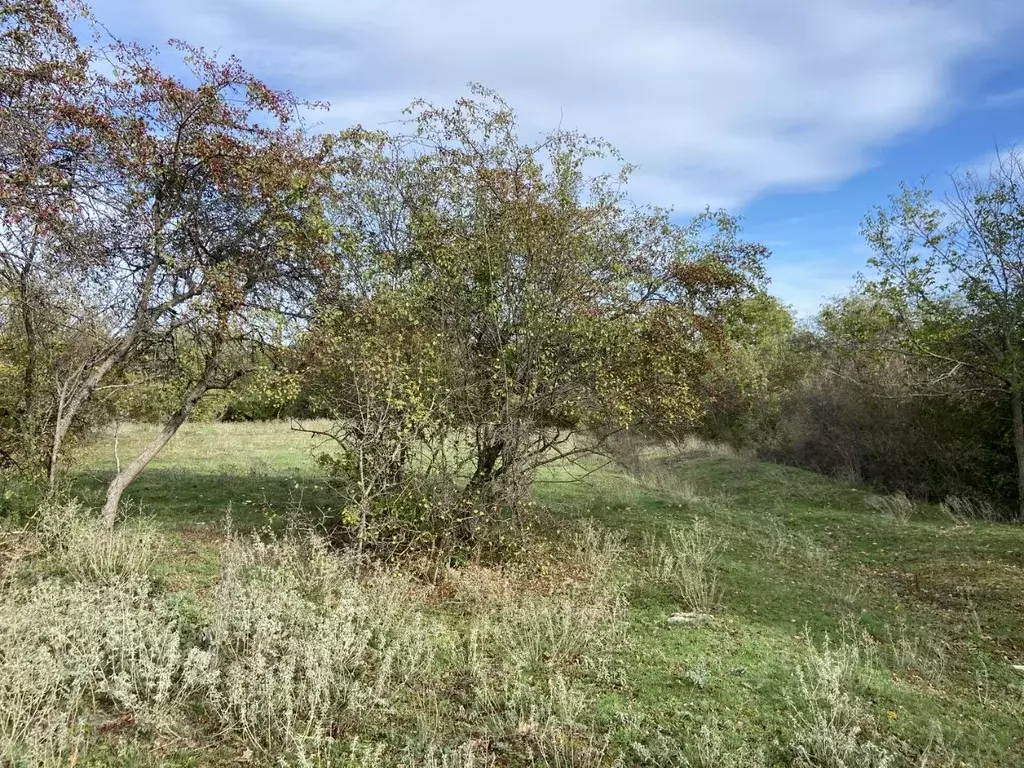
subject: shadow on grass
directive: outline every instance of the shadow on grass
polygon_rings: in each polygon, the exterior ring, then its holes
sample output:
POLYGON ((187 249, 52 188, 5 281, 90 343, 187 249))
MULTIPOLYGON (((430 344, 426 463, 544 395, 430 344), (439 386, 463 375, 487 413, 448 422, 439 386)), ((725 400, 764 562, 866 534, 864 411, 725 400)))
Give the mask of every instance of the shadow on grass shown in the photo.
MULTIPOLYGON (((234 525, 243 528, 253 528, 282 522, 289 514, 301 511, 308 520, 316 520, 334 510, 338 498, 321 481, 300 473, 207 473, 175 469, 149 468, 125 492, 125 502, 137 506, 141 514, 160 524, 171 527, 223 522, 229 511, 234 525)), ((75 474, 72 479, 71 491, 89 505, 100 506, 112 473, 92 472, 75 474)))

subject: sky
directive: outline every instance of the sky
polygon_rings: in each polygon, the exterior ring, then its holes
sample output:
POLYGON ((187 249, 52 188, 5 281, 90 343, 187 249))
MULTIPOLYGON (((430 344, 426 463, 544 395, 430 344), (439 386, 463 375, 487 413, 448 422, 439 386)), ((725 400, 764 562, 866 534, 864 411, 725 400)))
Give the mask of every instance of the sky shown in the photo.
POLYGON ((770 289, 803 316, 811 316, 825 299, 847 292, 869 256, 858 231, 862 216, 905 181, 929 177, 938 187, 955 169, 984 166, 998 147, 1024 141, 1024 2, 1017 0, 435 0, 93 0, 94 14, 116 36, 158 46, 173 37, 239 58, 270 85, 332 103, 323 127, 385 127, 415 97, 446 104, 467 93, 467 82, 477 82, 497 91, 516 109, 525 136, 561 126, 608 139, 639 169, 629 190, 633 199, 672 208, 682 218, 709 205, 742 215, 745 236, 770 246, 770 289))

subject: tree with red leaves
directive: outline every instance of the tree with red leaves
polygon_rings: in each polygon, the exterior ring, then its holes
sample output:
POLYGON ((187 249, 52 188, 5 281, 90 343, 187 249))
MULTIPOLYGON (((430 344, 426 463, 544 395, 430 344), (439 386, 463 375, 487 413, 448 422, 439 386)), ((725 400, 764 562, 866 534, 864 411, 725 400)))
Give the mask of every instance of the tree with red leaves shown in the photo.
MULTIPOLYGON (((36 70, 50 70, 50 94, 22 153, 5 162, 2 179, 4 219, 46 234, 31 258, 40 275, 58 276, 76 287, 74 318, 89 318, 83 326, 96 333, 88 353, 61 383, 51 433, 48 468, 51 484, 57 478, 62 447, 78 416, 112 376, 144 358, 171 358, 189 382, 159 435, 118 473, 109 488, 103 517, 112 526, 123 490, 171 438, 208 390, 225 387, 246 370, 242 350, 253 349, 289 304, 303 300, 330 233, 321 211, 331 171, 332 145, 330 138, 308 136, 301 127, 302 112, 312 105, 262 83, 232 58, 222 61, 193 46, 172 41, 188 70, 183 78, 165 74, 154 63, 154 52, 115 40, 82 52, 70 32, 75 7, 60 0, 47 0, 44 14, 35 14, 35 5, 11 3, 4 25, 22 45, 36 70), (61 41, 73 68, 53 65, 52 40, 61 41), (185 339, 188 355, 178 354, 185 339)), ((5 237, 16 263, 29 261, 22 248, 5 237)), ((28 93, 24 88, 8 97, 18 109, 28 93)), ((3 68, 17 70, 17 56, 10 56, 3 68)))
POLYGON ((87 144, 86 129, 67 117, 67 104, 81 99, 88 86, 89 54, 81 49, 71 29, 71 21, 85 12, 81 7, 29 0, 1 0, 0 7, 0 234, 0 310, 18 332, 16 338, 3 343, 7 365, 17 369, 17 385, 0 409, 0 463, 19 465, 35 463, 45 451, 44 444, 52 407, 44 379, 49 379, 57 350, 67 348, 66 340, 58 341, 61 318, 72 314, 66 297, 75 292, 60 280, 62 266, 58 261, 58 232, 74 206, 72 189, 82 149, 87 144))

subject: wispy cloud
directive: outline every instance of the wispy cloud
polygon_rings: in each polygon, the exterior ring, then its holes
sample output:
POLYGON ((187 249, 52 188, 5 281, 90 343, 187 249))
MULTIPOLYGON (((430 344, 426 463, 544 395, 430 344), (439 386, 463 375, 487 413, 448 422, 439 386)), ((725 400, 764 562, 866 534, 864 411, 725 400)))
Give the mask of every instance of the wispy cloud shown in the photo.
POLYGON ((980 105, 984 108, 996 109, 1024 104, 1024 87, 987 95, 982 101, 980 105))
POLYGON ((96 11, 117 33, 158 39, 175 36, 240 55, 259 74, 308 96, 333 102, 329 125, 389 123, 414 96, 444 102, 464 93, 466 81, 479 81, 499 91, 519 110, 525 130, 542 130, 560 123, 608 138, 641 167, 633 189, 636 197, 688 211, 707 204, 736 206, 767 190, 833 186, 870 163, 872 150, 942 115, 952 102, 952 74, 964 61, 1008 33, 1019 20, 1015 4, 994 0, 723 0, 714 3, 680 0, 277 0, 98 0, 96 11))

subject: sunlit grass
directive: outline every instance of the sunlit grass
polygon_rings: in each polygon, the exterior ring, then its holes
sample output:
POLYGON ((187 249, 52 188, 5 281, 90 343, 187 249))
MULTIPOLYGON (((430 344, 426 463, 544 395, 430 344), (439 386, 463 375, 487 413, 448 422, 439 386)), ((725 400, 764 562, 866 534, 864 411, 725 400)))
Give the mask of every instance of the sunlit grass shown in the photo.
MULTIPOLYGON (((562 765, 603 765, 617 758, 627 765, 790 765, 845 754, 849 766, 885 758, 895 765, 1017 766, 1024 763, 1019 733, 1024 709, 1024 676, 1011 665, 1024 663, 1024 529, 964 519, 922 504, 906 519, 878 513, 867 489, 696 442, 673 448, 643 448, 630 470, 595 459, 544 469, 534 491, 556 539, 574 535, 572 546, 552 550, 513 573, 475 567, 453 573, 424 610, 462 638, 439 653, 467 665, 441 708, 417 697, 398 717, 360 738, 393 744, 422 729, 426 751, 478 764, 519 765, 546 759, 562 765), (685 575, 653 578, 650 549, 696 524, 716 555, 702 566, 713 579, 713 598, 700 607, 711 618, 692 625, 668 623, 671 614, 694 610, 685 575), (486 647, 514 642, 510 657, 533 678, 496 677, 479 666, 486 647), (578 573, 608 572, 609 552, 618 552, 614 591, 582 592, 578 573), (459 705, 487 713, 475 733, 461 729, 459 705), (597 611, 577 614, 563 595, 577 594, 597 611), (607 534, 573 534, 582 519, 594 519, 599 529, 607 534), (574 549, 590 553, 565 571, 574 549), (599 664, 588 660, 598 646, 606 651, 599 664), (564 597, 541 604, 553 590, 564 597), (519 743, 518 728, 533 735, 519 743)), ((160 590, 192 605, 213 599, 220 575, 221 523, 229 509, 236 529, 270 526, 278 531, 289 510, 329 509, 334 500, 315 467, 316 439, 280 424, 199 424, 186 427, 128 493, 135 507, 159 525, 164 541, 151 571, 160 590)), ((84 452, 76 487, 88 499, 96 495, 114 465, 111 433, 84 452)), ((145 439, 151 427, 122 426, 117 439, 122 458, 145 439)), ((159 759, 142 736, 141 765, 159 759)))

